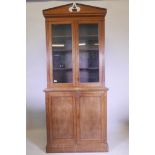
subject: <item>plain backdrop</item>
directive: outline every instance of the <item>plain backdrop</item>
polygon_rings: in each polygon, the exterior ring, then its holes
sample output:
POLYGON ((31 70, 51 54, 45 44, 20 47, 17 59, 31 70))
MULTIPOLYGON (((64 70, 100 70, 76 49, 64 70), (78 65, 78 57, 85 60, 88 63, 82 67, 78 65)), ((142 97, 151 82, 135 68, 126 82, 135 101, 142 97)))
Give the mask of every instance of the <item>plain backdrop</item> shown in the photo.
MULTIPOLYGON (((106 85, 109 89, 107 102, 108 108, 108 135, 109 139, 112 131, 117 134, 116 130, 120 133, 125 130, 127 138, 128 136, 128 118, 129 113, 128 109, 129 103, 129 96, 128 87, 129 81, 128 76, 129 70, 128 66, 129 64, 128 60, 129 54, 128 49, 129 51, 129 32, 128 28, 129 24, 128 21, 129 19, 128 0, 105 0, 103 1, 91 1, 87 2, 83 1, 79 1, 77 2, 87 4, 89 5, 107 8, 107 14, 105 20, 105 51, 106 55, 105 62, 105 69, 106 85)), ((56 6, 62 5, 71 2, 61 1, 48 1, 44 2, 27 2, 27 14, 26 18, 27 36, 26 44, 27 48, 27 62, 26 66, 27 90, 27 130, 36 129, 45 129, 46 124, 45 121, 45 98, 43 90, 46 88, 46 55, 45 26, 45 22, 44 18, 42 14, 42 10, 56 6)))

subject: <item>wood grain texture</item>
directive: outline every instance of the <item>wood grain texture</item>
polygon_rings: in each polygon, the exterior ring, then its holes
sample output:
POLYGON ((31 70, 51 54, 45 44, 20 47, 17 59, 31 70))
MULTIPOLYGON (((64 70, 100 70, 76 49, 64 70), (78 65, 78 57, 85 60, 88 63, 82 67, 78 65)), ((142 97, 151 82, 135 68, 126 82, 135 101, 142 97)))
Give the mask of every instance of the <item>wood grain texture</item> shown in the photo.
POLYGON ((43 14, 45 18, 46 30, 47 71, 47 87, 44 91, 46 96, 46 117, 47 137, 47 141, 46 152, 104 152, 108 151, 107 136, 107 92, 108 90, 105 86, 105 67, 104 63, 105 37, 104 27, 105 23, 104 19, 107 11, 105 8, 100 8, 86 5, 82 4, 77 4, 81 8, 80 12, 74 12, 72 13, 68 11, 69 7, 73 4, 68 4, 66 5, 57 7, 43 10, 43 14), (52 24, 70 24, 72 29, 72 54, 73 82, 71 83, 53 83, 53 76, 52 39, 52 24), (85 83, 80 83, 79 76, 80 78, 79 67, 79 24, 94 24, 94 23, 98 25, 99 55, 99 82, 85 83))
POLYGON ((79 97, 79 121, 80 135, 80 139, 89 139, 91 140, 95 139, 100 139, 101 131, 101 106, 100 97, 82 95, 82 96, 79 97))
POLYGON ((77 124, 78 142, 79 144, 102 143, 106 143, 106 124, 104 124, 106 116, 105 109, 106 102, 105 104, 105 97, 106 92, 98 91, 100 92, 93 91, 95 92, 91 92, 85 91, 87 92, 80 92, 78 97, 77 104, 77 124))
POLYGON ((108 144, 104 143, 94 143, 92 144, 79 145, 77 144, 78 145, 63 146, 48 146, 47 144, 46 151, 48 153, 66 153, 75 152, 73 153, 80 152, 107 152, 109 151, 108 144))
POLYGON ((51 8, 44 10, 43 9, 43 13, 44 17, 48 18, 55 17, 64 17, 68 16, 66 17, 79 16, 77 17, 82 16, 86 17, 91 16, 91 17, 94 16, 100 16, 104 17, 105 16, 107 11, 106 10, 105 8, 101 8, 87 5, 82 4, 78 4, 77 2, 77 4, 80 8, 80 12, 72 12, 74 13, 69 12, 69 7, 73 6, 72 5, 72 3, 70 4, 65 5, 52 8, 51 8))
POLYGON ((52 138, 61 139, 69 138, 73 138, 74 132, 74 123, 73 106, 73 99, 74 98, 66 96, 68 97, 62 96, 64 97, 52 97, 51 100, 51 104, 50 108, 51 112, 52 130, 53 130, 52 134, 52 138))
POLYGON ((70 93, 49 93, 45 95, 47 95, 49 99, 47 104, 49 108, 48 113, 49 128, 48 129, 50 133, 50 142, 52 142, 54 144, 60 144, 65 142, 65 144, 73 144, 74 142, 76 132, 75 123, 76 119, 75 118, 75 101, 74 94, 70 93))

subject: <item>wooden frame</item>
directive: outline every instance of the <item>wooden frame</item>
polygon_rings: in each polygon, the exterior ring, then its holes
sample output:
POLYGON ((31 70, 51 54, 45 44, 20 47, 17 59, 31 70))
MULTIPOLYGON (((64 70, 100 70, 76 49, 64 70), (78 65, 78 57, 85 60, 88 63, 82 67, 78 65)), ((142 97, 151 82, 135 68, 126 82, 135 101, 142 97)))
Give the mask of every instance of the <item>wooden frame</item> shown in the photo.
POLYGON ((47 137, 47 141, 46 152, 93 152, 108 151, 107 136, 107 90, 108 90, 105 86, 105 67, 104 63, 105 31, 104 33, 106 9, 91 6, 77 3, 80 8, 80 12, 69 12, 69 7, 73 4, 69 4, 49 9, 43 10, 43 14, 45 18, 46 30, 47 63, 47 88, 45 89, 46 103, 46 117, 47 137), (52 49, 52 40, 51 33, 52 35, 51 26, 55 24, 71 24, 72 34, 72 73, 73 78, 72 83, 54 83, 53 80, 52 49), (78 24, 98 24, 98 29, 99 33, 98 37, 99 43, 99 82, 85 83, 80 83, 79 76, 80 78, 79 65, 79 49, 78 24), (94 119, 89 119, 92 117, 94 119), (95 124, 94 126, 91 124, 95 124))
POLYGON ((104 86, 104 62, 102 59, 104 56, 104 50, 102 42, 104 42, 104 34, 102 29, 104 28, 103 25, 104 24, 103 21, 94 20, 94 21, 89 20, 85 20, 85 21, 63 21, 64 22, 60 21, 48 22, 46 24, 47 29, 46 30, 48 35, 47 36, 47 43, 48 41, 47 48, 47 65, 48 67, 47 74, 48 80, 47 78, 48 87, 70 87, 77 86, 81 87, 86 86, 88 87, 93 86, 104 86), (52 57, 51 59, 52 49, 51 44, 48 43, 52 42, 52 40, 51 35, 48 34, 52 34, 51 29, 52 25, 54 25, 55 24, 71 24, 72 28, 72 56, 73 74, 73 83, 62 83, 64 84, 58 83, 53 83, 52 70, 53 70, 52 63, 52 57), (93 83, 80 83, 79 78, 79 56, 78 37, 78 30, 77 26, 80 24, 95 24, 93 23, 98 24, 99 32, 99 82, 93 83), (76 31, 76 35, 75 33, 76 31))
MULTIPOLYGON (((104 82, 103 78, 104 80, 103 76, 104 78, 103 72, 104 74, 103 70, 103 66, 104 66, 102 59, 104 52, 102 49, 102 47, 101 47, 103 39, 101 38, 105 35, 102 32, 101 27, 103 26, 101 26, 103 21, 93 20, 95 21, 88 20, 84 20, 86 21, 78 21, 78 25, 81 24, 98 24, 99 36, 98 34, 99 44, 99 82, 91 83, 80 83, 79 76, 80 76, 79 69, 79 48, 80 47, 76 46, 77 50, 76 49, 77 55, 77 61, 78 59, 77 65, 78 65, 77 67, 78 79, 77 83, 78 81, 78 86, 80 87, 84 87, 84 86, 88 87, 93 86, 102 86, 100 87, 104 86, 103 83, 104 85, 103 80, 104 82)), ((78 39, 76 42, 77 46, 79 42, 79 41, 78 39)), ((78 32, 78 28, 77 30, 77 34, 79 34, 78 32)))
POLYGON ((47 56, 48 61, 47 59, 48 63, 48 67, 47 76, 49 77, 48 80, 48 87, 73 87, 75 83, 75 67, 74 63, 75 59, 75 54, 74 56, 73 52, 75 48, 73 43, 74 39, 74 23, 69 21, 60 21, 56 22, 48 22, 47 26, 48 28, 48 37, 47 42, 51 42, 50 43, 52 42, 51 34, 53 33, 51 31, 52 25, 57 24, 71 24, 72 30, 72 35, 73 33, 72 38, 72 58, 73 74, 73 83, 62 83, 64 84, 58 83, 53 83, 53 78, 52 73, 53 75, 52 70, 53 72, 52 62, 53 64, 51 56, 52 54, 52 49, 51 45, 52 44, 48 44, 47 52, 48 58, 47 56))

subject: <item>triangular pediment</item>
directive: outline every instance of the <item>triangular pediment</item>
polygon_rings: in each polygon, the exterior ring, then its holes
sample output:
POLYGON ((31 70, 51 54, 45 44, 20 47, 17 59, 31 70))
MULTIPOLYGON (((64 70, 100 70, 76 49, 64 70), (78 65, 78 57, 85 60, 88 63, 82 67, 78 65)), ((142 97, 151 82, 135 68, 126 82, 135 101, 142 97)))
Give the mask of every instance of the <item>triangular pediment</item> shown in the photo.
POLYGON ((43 11, 43 15, 46 17, 53 17, 68 16, 94 16, 96 15, 105 16, 107 11, 105 8, 101 8, 88 5, 76 3, 76 6, 81 9, 71 12, 71 9, 70 9, 73 5, 73 3, 69 3, 71 4, 68 4, 52 8, 51 8, 44 10, 43 11))

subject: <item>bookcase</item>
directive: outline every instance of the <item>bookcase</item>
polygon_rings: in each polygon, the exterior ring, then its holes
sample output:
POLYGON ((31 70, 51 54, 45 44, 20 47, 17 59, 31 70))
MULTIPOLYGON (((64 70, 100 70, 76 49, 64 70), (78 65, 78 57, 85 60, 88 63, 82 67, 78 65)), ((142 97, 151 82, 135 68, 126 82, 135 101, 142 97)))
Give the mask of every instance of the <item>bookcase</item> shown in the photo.
POLYGON ((73 3, 53 8, 43 10, 43 14, 45 18, 46 31, 47 63, 47 88, 45 89, 46 105, 46 115, 47 137, 47 141, 46 152, 93 152, 108 151, 107 136, 107 89, 105 86, 105 66, 104 62, 105 54, 105 16, 107 11, 106 9, 82 4, 73 3))

